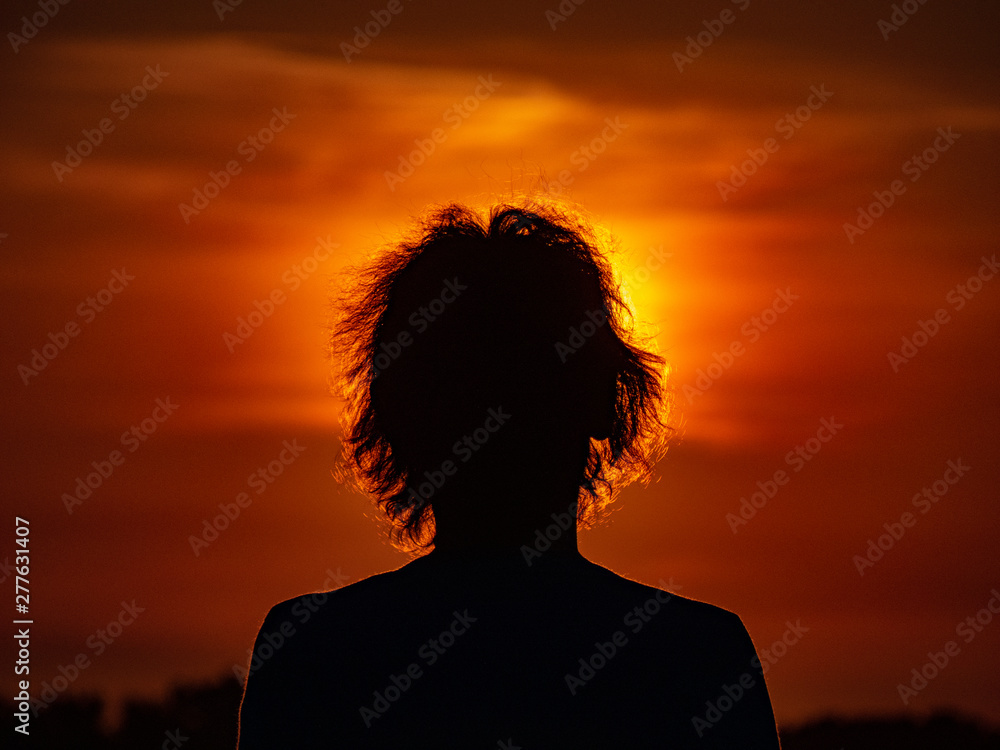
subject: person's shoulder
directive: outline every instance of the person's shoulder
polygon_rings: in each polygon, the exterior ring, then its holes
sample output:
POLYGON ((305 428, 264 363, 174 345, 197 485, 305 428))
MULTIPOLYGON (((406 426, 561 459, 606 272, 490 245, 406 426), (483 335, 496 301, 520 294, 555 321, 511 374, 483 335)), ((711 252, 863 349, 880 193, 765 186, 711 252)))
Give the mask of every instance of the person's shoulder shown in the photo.
POLYGON ((373 574, 365 578, 333 588, 300 594, 274 604, 269 610, 264 621, 265 627, 270 623, 299 622, 303 624, 314 616, 323 612, 355 605, 361 601, 370 599, 397 587, 400 579, 408 575, 408 564, 399 568, 373 574))
POLYGON ((729 609, 677 593, 679 585, 661 579, 659 588, 637 582, 607 571, 619 579, 617 585, 630 592, 627 599, 638 603, 624 621, 630 632, 636 634, 636 641, 649 659, 665 658, 676 667, 680 663, 690 665, 691 674, 700 674, 707 685, 716 685, 725 680, 744 679, 746 675, 755 678, 761 669, 752 641, 741 618, 729 609))
POLYGON ((709 635, 735 636, 745 634, 745 628, 739 616, 734 612, 717 605, 679 594, 682 586, 674 582, 672 577, 668 580, 660 579, 657 586, 651 586, 628 578, 597 564, 591 563, 596 574, 617 585, 620 589, 629 593, 629 597, 641 601, 646 611, 671 611, 673 615, 672 620, 686 622, 691 628, 709 635))

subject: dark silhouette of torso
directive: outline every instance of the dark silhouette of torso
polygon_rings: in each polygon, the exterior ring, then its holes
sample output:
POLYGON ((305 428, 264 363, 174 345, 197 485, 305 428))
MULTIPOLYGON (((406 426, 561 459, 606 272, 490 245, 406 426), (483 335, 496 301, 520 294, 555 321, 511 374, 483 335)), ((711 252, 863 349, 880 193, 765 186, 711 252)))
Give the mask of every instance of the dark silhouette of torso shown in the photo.
POLYGON ((627 580, 575 554, 549 551, 527 563, 521 551, 495 555, 428 554, 393 572, 378 575, 333 592, 302 626, 293 613, 297 599, 273 607, 260 634, 279 632, 283 622, 294 623, 296 630, 250 677, 242 710, 240 750, 283 747, 534 748, 777 748, 778 742, 768 696, 750 638, 734 613, 627 580))
POLYGON ((259 634, 241 712, 240 750, 264 748, 735 748, 769 750, 778 746, 773 714, 750 637, 735 614, 627 580, 581 557, 575 531, 623 479, 641 477, 658 456, 663 424, 662 358, 639 345, 612 271, 572 216, 497 206, 486 223, 459 206, 449 206, 426 225, 423 235, 358 276, 367 281, 339 327, 341 347, 348 353, 343 385, 349 417, 344 439, 354 470, 405 539, 435 550, 402 567, 327 594, 287 601, 272 608, 259 634))

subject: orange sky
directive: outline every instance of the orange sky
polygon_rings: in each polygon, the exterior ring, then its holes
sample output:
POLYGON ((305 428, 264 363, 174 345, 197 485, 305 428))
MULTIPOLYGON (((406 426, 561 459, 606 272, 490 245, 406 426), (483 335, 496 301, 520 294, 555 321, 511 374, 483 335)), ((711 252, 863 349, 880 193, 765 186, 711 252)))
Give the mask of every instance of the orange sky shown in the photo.
MULTIPOLYGON (((923 712, 946 706, 1000 721, 1000 624, 990 623, 966 643, 957 628, 999 589, 995 383, 1000 280, 967 283, 997 253, 995 52, 984 31, 997 21, 932 2, 884 39, 876 23, 892 10, 859 2, 808 12, 790 3, 686 4, 667 17, 651 3, 606 6, 592 0, 550 29, 543 5, 526 3, 448 14, 446 3, 409 4, 348 63, 341 52, 372 8, 353 1, 324 16, 302 1, 278 16, 246 3, 220 20, 207 2, 157 10, 145 23, 69 4, 28 42, 2 51, 4 165, 1 217, 7 512, 31 521, 35 680, 49 680, 81 652, 93 658, 72 689, 155 694, 175 680, 215 676, 242 662, 263 614, 273 602, 325 585, 332 570, 352 581, 407 561, 381 541, 368 503, 332 481, 338 404, 325 395, 322 330, 326 301, 344 269, 400 230, 427 204, 457 200, 482 205, 517 192, 545 189, 577 202, 621 241, 620 265, 638 309, 670 363, 686 430, 648 489, 627 489, 610 525, 581 536, 584 554, 624 575, 652 584, 671 579, 680 592, 739 612, 762 650, 798 620, 810 631, 766 673, 779 722, 828 713, 923 712), (896 686, 952 639, 962 650, 905 708, 896 686), (189 538, 243 491, 253 499, 226 531, 195 555, 189 538), (908 510, 915 522, 862 577, 853 558, 908 510), (735 19, 681 72, 673 56, 727 7, 735 19), (63 495, 117 449, 123 461, 69 514, 63 495), (87 641, 134 599, 145 611, 100 655, 87 641), (247 477, 280 456, 284 441, 306 447, 259 496, 247 477), (782 470, 789 480, 744 525, 735 522, 741 501, 782 470), (224 339, 275 289, 280 302, 244 342, 224 339), (888 358, 943 308, 936 333, 905 364, 888 358), (946 476, 949 460, 972 467, 930 506, 913 497, 946 476), (843 228, 895 185, 892 204, 860 235, 843 228), (121 436, 157 412, 157 399, 178 406, 141 441, 121 436), (196 215, 182 210, 214 175, 223 188, 196 215), (25 374, 52 334, 57 343, 44 370, 25 374), (718 186, 756 154, 744 183, 729 191, 718 186), (810 444, 825 419, 841 425, 829 441, 810 444), (93 152, 66 170, 67 149, 93 152), (821 445, 807 463, 788 453, 821 445)), ((14 553, 9 535, 0 560, 14 553)))

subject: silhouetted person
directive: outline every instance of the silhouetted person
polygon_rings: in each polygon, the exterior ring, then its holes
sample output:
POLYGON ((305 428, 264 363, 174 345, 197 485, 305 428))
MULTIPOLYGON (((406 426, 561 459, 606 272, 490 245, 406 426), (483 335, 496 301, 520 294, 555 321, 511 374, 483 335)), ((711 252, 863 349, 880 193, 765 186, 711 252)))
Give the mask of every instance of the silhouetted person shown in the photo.
POLYGON ((348 363, 341 385, 347 402, 345 441, 348 464, 391 521, 397 543, 433 550, 398 569, 331 592, 319 608, 315 596, 282 602, 270 610, 260 632, 241 710, 240 748, 646 748, 777 748, 774 717, 751 640, 736 614, 631 581, 584 559, 577 550, 577 526, 597 519, 616 486, 645 475, 664 448, 666 406, 660 357, 644 349, 631 328, 630 313, 594 236, 574 218, 548 207, 496 207, 486 221, 458 205, 439 210, 409 239, 386 251, 366 270, 334 333, 333 344, 348 363), (318 610, 301 625, 303 606, 318 610))

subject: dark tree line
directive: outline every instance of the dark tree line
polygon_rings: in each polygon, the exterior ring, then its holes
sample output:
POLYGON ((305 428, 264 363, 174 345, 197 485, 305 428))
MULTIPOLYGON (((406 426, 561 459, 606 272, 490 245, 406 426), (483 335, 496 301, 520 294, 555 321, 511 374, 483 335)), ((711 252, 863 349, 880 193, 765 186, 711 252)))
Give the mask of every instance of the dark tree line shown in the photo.
MULTIPOLYGON (((64 695, 32 720, 30 741, 17 745, 50 750, 232 750, 236 747, 238 710, 242 691, 242 685, 231 676, 210 684, 182 685, 174 688, 164 701, 128 700, 123 707, 120 726, 109 732, 102 728, 103 700, 98 697, 64 695)), ((795 727, 781 728, 782 750, 892 750, 896 748, 911 750, 1000 750, 1000 731, 987 728, 972 720, 948 714, 938 714, 926 719, 907 717, 838 718, 826 719, 795 727)), ((13 704, 4 700, 3 705, 8 716, 13 715, 13 704)))

